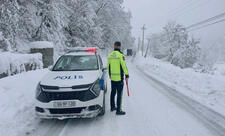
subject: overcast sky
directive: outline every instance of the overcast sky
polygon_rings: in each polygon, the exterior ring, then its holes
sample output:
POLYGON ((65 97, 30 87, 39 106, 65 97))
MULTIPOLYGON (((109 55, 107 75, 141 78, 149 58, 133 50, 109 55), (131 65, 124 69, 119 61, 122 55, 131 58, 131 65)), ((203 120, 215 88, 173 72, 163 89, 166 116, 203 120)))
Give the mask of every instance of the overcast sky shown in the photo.
MULTIPOLYGON (((124 0, 124 5, 127 10, 131 11, 133 17, 132 20, 132 26, 133 28, 132 33, 136 38, 141 36, 141 27, 146 23, 147 30, 146 32, 148 35, 152 33, 160 32, 165 24, 169 21, 175 21, 185 26, 188 26, 219 14, 225 12, 225 0, 124 0)), ((207 44, 212 44, 219 40, 223 38, 225 39, 225 22, 224 22, 196 31, 189 33, 202 40, 202 45, 207 44)))

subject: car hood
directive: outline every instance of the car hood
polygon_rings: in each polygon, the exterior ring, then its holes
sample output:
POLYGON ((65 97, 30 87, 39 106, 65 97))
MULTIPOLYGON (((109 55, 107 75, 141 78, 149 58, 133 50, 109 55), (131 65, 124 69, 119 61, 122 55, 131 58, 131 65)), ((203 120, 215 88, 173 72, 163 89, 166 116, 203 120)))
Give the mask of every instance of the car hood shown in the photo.
POLYGON ((40 83, 42 85, 51 86, 66 87, 70 87, 78 85, 84 85, 93 83, 100 77, 100 73, 97 69, 97 71, 68 71, 64 72, 60 71, 51 71, 46 75, 43 77, 40 83))

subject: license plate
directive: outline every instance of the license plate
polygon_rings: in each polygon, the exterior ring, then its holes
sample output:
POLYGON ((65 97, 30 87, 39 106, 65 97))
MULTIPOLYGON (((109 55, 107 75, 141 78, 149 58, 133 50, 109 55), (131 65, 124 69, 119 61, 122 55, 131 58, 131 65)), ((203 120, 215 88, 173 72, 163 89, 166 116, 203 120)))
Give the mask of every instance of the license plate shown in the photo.
POLYGON ((63 101, 59 102, 53 102, 53 107, 56 108, 72 108, 76 106, 76 102, 74 101, 63 101))

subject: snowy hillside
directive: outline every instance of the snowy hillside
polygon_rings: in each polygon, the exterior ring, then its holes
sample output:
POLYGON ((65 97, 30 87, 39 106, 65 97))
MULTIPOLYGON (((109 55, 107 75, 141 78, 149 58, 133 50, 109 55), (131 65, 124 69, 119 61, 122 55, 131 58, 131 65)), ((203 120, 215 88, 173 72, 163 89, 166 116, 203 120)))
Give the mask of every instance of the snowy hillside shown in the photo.
POLYGON ((1 79, 0 80, 0 100, 1 98, 0 109, 1 114, 0 119, 0 134, 1 136, 5 135, 16 136, 23 132, 24 130, 28 130, 33 128, 33 122, 35 123, 34 109, 33 104, 34 106, 34 102, 35 90, 38 83, 42 77, 49 70, 35 70, 37 71, 32 71, 23 73, 13 76, 8 77, 1 79))
POLYGON ((225 68, 225 64, 222 64, 215 66, 215 71, 213 72, 214 74, 196 72, 195 70, 191 68, 187 69, 182 69, 179 67, 173 65, 168 62, 157 59, 150 57, 146 58, 146 59, 139 54, 138 54, 136 58, 135 57, 134 62, 137 67, 142 70, 147 74, 153 77, 166 84, 189 97, 192 99, 196 100, 205 105, 225 116, 225 109, 224 111, 225 103, 225 77, 224 72, 225 68))

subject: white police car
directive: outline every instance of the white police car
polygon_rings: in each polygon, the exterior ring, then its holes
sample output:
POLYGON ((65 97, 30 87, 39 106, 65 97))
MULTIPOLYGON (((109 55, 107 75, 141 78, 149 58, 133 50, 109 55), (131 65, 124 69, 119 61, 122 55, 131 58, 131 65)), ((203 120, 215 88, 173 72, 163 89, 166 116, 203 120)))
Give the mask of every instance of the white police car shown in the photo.
POLYGON ((35 107, 36 115, 41 118, 55 118, 59 119, 72 118, 90 118, 95 117, 99 115, 104 115, 105 109, 105 94, 107 90, 106 79, 106 70, 103 66, 102 60, 95 47, 90 49, 82 49, 71 51, 65 55, 61 56, 53 67, 50 71, 39 83, 36 90, 36 103, 35 107))

